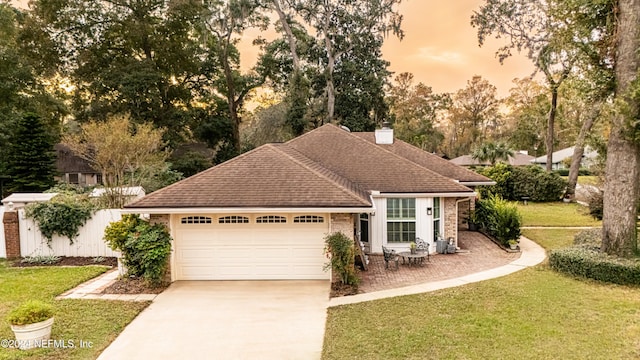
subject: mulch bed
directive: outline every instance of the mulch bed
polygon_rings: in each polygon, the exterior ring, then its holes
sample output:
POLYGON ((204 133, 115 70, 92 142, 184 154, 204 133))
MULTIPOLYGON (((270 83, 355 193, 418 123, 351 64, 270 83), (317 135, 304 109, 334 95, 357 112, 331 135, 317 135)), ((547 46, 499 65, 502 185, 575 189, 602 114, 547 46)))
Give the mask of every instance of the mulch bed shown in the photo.
POLYGON ((350 285, 343 284, 340 282, 333 282, 331 285, 331 289, 330 296, 331 298, 336 297, 346 296, 358 294, 358 288, 350 285))
POLYGON ((157 287, 152 287, 148 286, 144 280, 140 278, 125 278, 123 279, 119 279, 111 285, 104 289, 101 293, 108 294, 158 294, 162 292, 171 284, 165 283, 157 287))
POLYGON ((13 267, 23 267, 46 266, 77 266, 96 265, 100 265, 112 267, 117 267, 117 258, 113 257, 103 257, 99 258, 95 257, 68 257, 62 256, 57 262, 48 264, 38 263, 32 263, 22 262, 19 260, 14 261, 12 264, 13 267))

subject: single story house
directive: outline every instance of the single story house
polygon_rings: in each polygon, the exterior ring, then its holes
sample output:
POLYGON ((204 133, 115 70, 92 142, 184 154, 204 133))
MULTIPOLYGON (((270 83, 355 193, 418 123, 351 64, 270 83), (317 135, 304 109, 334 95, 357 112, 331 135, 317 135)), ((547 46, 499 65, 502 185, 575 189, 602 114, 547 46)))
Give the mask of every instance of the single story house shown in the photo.
MULTIPOLYGON (((508 164, 514 166, 520 166, 531 165, 531 161, 536 157, 530 155, 525 151, 519 151, 515 153, 514 152, 514 156, 510 156, 506 162, 508 164)), ((463 155, 450 160, 454 164, 461 166, 467 167, 474 166, 487 166, 492 165, 487 161, 481 162, 474 158, 470 155, 463 155)))
POLYGON ((174 240, 170 266, 173 280, 330 279, 330 273, 325 271, 324 238, 327 234, 339 231, 353 239, 359 239, 370 253, 381 253, 383 246, 406 251, 411 241, 419 237, 429 243, 431 252, 435 250, 434 240, 439 236, 457 242, 460 209, 469 209, 475 196, 474 186, 494 184, 490 179, 394 138, 392 129, 385 127, 374 132, 352 133, 330 123, 284 143, 264 145, 146 196, 125 206, 124 212, 150 214, 152 221, 167 224, 174 240))
POLYGON ((102 174, 92 168, 88 161, 76 155, 66 146, 58 142, 54 147, 56 154, 56 167, 58 174, 57 180, 62 182, 84 186, 90 186, 102 184, 102 174))
MULTIPOLYGON (((574 146, 556 151, 552 153, 552 170, 558 170, 568 168, 568 167, 565 163, 565 159, 572 159, 574 152, 575 146, 574 146)), ((586 145, 582 158, 581 167, 588 168, 594 163, 598 155, 597 151, 587 146, 586 145)), ((538 157, 530 161, 534 164, 538 164, 544 168, 546 168, 547 159, 546 154, 542 156, 538 157)))

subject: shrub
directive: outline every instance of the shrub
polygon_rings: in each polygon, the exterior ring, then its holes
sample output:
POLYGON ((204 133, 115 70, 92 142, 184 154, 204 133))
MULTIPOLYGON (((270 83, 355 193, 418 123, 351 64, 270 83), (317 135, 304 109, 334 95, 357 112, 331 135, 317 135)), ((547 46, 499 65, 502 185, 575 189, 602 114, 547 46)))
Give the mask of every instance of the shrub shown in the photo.
POLYGON ((510 240, 519 240, 521 233, 520 227, 521 225, 521 218, 519 213, 515 204, 510 203, 498 196, 491 196, 487 198, 479 200, 476 204, 475 217, 482 230, 486 231, 490 235, 500 242, 503 246, 508 246, 510 240))
POLYGON ((591 229, 586 229, 582 231, 575 235, 574 240, 574 245, 583 245, 592 248, 596 249, 600 249, 602 241, 602 228, 593 228, 591 229))
POLYGON ((21 263, 36 264, 41 264, 48 265, 56 263, 60 261, 60 257, 59 257, 55 255, 38 255, 36 256, 30 256, 24 257, 21 261, 21 263))
POLYGON ((24 325, 37 323, 53 317, 53 307, 49 304, 36 300, 31 300, 24 303, 10 312, 7 319, 11 325, 24 325))
POLYGON ((481 187, 479 190, 482 198, 491 195, 498 195, 507 200, 519 201, 524 197, 529 197, 530 201, 546 202, 559 200, 566 188, 566 181, 556 173, 549 173, 537 165, 513 167, 509 165, 500 164, 482 170, 479 172, 497 182, 495 186, 487 187, 481 187))
POLYGON ((167 263, 171 249, 171 239, 167 227, 161 224, 151 225, 137 216, 128 214, 123 216, 120 221, 111 223, 105 230, 104 237, 109 247, 122 253, 123 264, 127 267, 128 275, 142 277, 153 287, 161 284, 167 269, 167 263))
POLYGON ((640 259, 625 259, 611 256, 584 245, 550 251, 549 256, 549 263, 552 269, 557 271, 575 276, 606 282, 624 285, 640 285, 640 259))
POLYGON ((66 193, 61 193, 53 198, 48 202, 40 202, 27 205, 25 209, 25 214, 28 218, 32 218, 37 224, 42 234, 47 240, 48 246, 51 247, 51 242, 54 235, 64 236, 68 238, 71 245, 79 234, 79 230, 93 215, 95 208, 86 195, 82 195, 66 193))
POLYGON ((603 216, 603 191, 590 191, 588 197, 587 201, 589 210, 589 214, 594 218, 598 220, 602 220, 603 216))
POLYGON ((355 286, 360 282, 355 267, 355 255, 354 242, 341 232, 336 232, 325 237, 325 253, 329 260, 329 261, 325 266, 325 270, 331 268, 340 278, 340 280, 343 284, 355 286))

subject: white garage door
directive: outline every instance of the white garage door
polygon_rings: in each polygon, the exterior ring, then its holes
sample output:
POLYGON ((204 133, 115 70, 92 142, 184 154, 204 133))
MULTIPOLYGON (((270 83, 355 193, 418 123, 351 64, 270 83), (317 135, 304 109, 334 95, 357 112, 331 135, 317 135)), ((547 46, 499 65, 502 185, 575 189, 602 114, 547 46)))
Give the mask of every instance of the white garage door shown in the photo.
POLYGON ((274 216, 234 215, 230 216, 209 215, 205 216, 181 216, 176 223, 175 256, 175 274, 177 280, 262 280, 285 279, 329 279, 330 274, 322 269, 327 260, 324 255, 324 237, 328 231, 328 217, 323 215, 274 216))

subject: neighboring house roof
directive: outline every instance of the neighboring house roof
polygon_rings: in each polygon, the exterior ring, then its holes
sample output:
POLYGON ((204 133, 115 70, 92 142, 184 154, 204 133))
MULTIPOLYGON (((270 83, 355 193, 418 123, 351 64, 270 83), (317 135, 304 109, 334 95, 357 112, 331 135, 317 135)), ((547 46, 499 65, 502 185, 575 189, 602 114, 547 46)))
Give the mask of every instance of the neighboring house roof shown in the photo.
MULTIPOLYGON (((507 163, 513 166, 518 166, 531 165, 531 161, 535 158, 532 155, 524 154, 519 152, 515 153, 513 157, 509 157, 507 163)), ((450 160, 450 162, 456 165, 463 166, 470 166, 487 165, 491 164, 487 161, 482 162, 482 163, 475 159, 473 159, 471 155, 463 155, 456 158, 450 160)))
MULTIPOLYGON (((552 163, 561 163, 564 159, 573 157, 575 146, 571 147, 567 148, 556 151, 552 153, 552 163)), ((584 149, 583 159, 587 158, 590 159, 596 158, 598 155, 597 151, 594 150, 587 146, 584 149)), ((547 160, 546 155, 544 155, 531 160, 532 163, 542 164, 546 164, 547 160)))
POLYGON ((56 153, 56 167, 59 173, 65 174, 66 173, 81 173, 90 174, 99 173, 98 171, 94 170, 91 166, 88 161, 76 155, 66 146, 60 143, 59 143, 54 146, 56 153))
POLYGON ((377 191, 384 193, 406 193, 473 194, 471 189, 416 162, 401 155, 402 152, 410 153, 401 143, 396 152, 386 145, 378 145, 359 134, 347 132, 334 125, 328 124, 283 144, 267 144, 151 194, 124 207, 127 208, 334 208, 355 208, 372 207, 370 192, 377 191))
MULTIPOLYGON (((387 145, 378 145, 381 147, 418 164, 430 170, 463 183, 473 183, 482 182, 493 183, 492 180, 471 170, 458 166, 441 157, 422 150, 401 140, 395 139, 393 144, 387 145)), ((373 133, 365 133, 362 132, 353 134, 375 144, 375 137, 373 133)))
MULTIPOLYGON (((116 193, 127 196, 145 196, 145 190, 140 186, 135 186, 133 187, 117 187, 109 189, 110 193, 116 193)), ((107 191, 107 189, 102 187, 98 188, 94 188, 89 196, 92 197, 99 197, 104 195, 107 191)))

